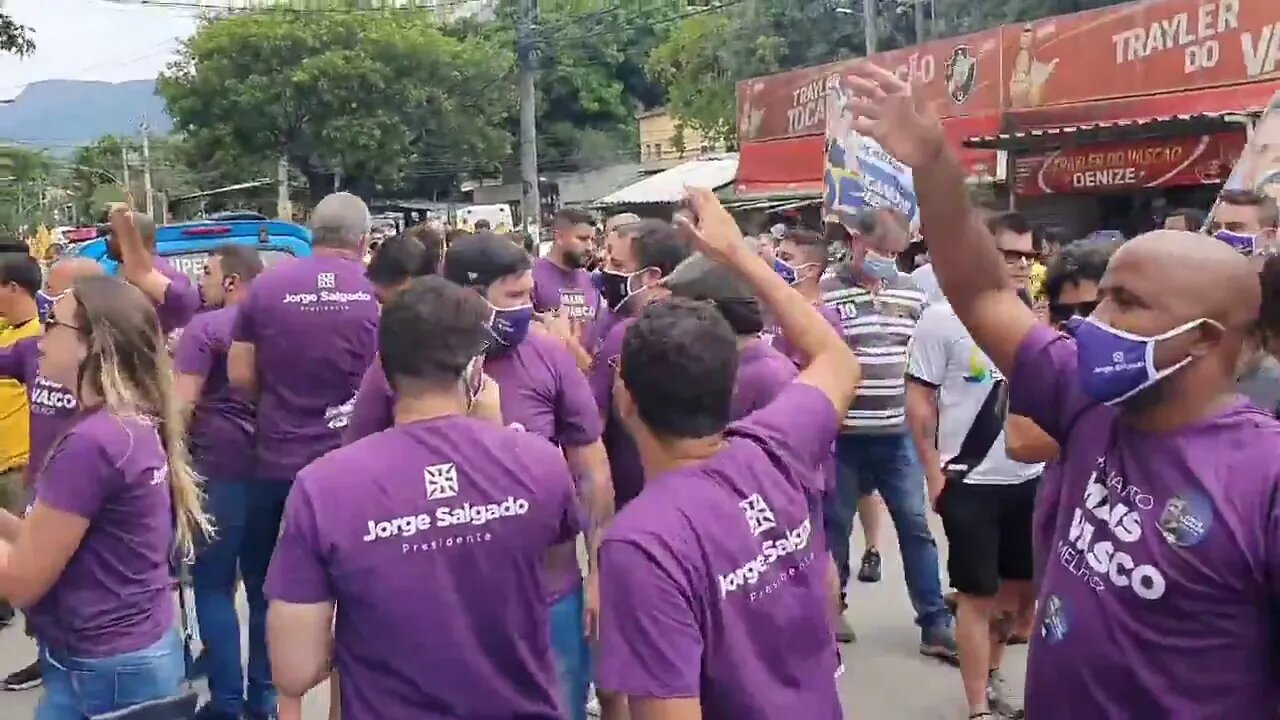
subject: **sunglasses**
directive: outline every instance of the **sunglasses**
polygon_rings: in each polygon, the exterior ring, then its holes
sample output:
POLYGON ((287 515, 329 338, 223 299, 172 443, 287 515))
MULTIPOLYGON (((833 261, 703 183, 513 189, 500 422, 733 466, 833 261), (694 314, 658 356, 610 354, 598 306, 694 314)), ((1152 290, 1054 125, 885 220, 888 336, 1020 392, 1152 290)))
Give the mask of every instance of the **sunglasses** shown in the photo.
POLYGON ((63 327, 77 332, 81 329, 79 326, 61 321, 51 312, 48 317, 46 323, 46 328, 63 327))
POLYGON ((1095 300, 1073 303, 1050 303, 1049 308, 1049 319, 1054 324, 1062 324, 1074 317, 1089 317, 1098 305, 1100 301, 1095 300))

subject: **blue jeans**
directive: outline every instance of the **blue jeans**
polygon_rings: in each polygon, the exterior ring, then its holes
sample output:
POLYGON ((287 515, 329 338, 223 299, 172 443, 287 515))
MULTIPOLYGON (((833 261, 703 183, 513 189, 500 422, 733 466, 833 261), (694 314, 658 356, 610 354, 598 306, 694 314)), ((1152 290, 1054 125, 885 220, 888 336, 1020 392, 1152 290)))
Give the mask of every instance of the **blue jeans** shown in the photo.
POLYGON ((949 623, 950 618, 942 597, 938 550, 927 521, 925 482, 909 437, 905 434, 866 436, 841 434, 838 438, 836 450, 837 470, 837 489, 825 500, 824 519, 828 546, 839 571, 842 602, 847 608, 844 589, 850 578, 850 537, 859 499, 865 495, 878 491, 886 506, 895 527, 903 560, 907 590, 916 615, 916 624, 926 631, 949 623))
POLYGON ((213 516, 217 532, 214 540, 199 552, 192 571, 196 608, 201 637, 207 651, 206 664, 212 705, 219 710, 238 714, 247 706, 251 712, 266 714, 276 708, 276 692, 272 682, 266 644, 266 601, 263 590, 268 565, 277 540, 284 503, 292 484, 285 482, 254 480, 211 480, 206 485, 209 509, 213 516), (246 674, 241 669, 240 627, 235 605, 237 570, 244 583, 248 602, 249 656, 246 674))
POLYGON ((86 717, 126 709, 145 702, 167 698, 179 694, 184 678, 184 654, 179 633, 175 630, 167 633, 160 641, 145 649, 104 658, 77 658, 42 648, 40 653, 44 690, 35 713, 35 720, 82 720, 86 717))
POLYGON ((579 586, 577 590, 556 602, 550 609, 551 642, 567 720, 587 720, 586 707, 591 677, 589 645, 585 636, 583 620, 584 604, 583 588, 579 586))

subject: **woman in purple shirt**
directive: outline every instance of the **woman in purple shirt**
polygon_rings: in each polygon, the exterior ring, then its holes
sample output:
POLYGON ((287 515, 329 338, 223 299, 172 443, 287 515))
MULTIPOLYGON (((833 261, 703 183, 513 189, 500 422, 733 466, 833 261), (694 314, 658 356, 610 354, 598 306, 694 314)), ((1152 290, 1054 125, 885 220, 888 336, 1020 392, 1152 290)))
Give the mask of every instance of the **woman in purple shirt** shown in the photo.
POLYGON ((200 492, 185 449, 180 418, 170 386, 169 362, 156 312, 142 291, 108 277, 83 278, 55 303, 40 345, 40 374, 73 391, 82 411, 36 469, 34 502, 25 519, 0 513, 0 594, 27 610, 41 649, 45 692, 36 711, 37 720, 80 720, 175 695, 184 677, 184 658, 176 624, 172 569, 175 546, 182 557, 191 557, 195 537, 212 530, 200 506, 200 492))

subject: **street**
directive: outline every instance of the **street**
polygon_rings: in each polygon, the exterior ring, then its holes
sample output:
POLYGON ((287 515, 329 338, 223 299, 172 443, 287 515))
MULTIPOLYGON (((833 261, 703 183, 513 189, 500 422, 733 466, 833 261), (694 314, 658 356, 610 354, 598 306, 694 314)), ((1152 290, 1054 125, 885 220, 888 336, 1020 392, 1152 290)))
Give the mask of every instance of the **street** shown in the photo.
MULTIPOLYGON (((883 548, 884 576, 879 584, 861 584, 854 581, 851 590, 852 617, 860 642, 843 650, 847 669, 840 682, 845 717, 863 720, 959 720, 966 717, 957 669, 916 653, 920 635, 911 620, 893 528, 886 527, 886 540, 891 541, 883 548)), ((0 673, 6 674, 25 665, 35 652, 32 644, 16 627, 0 633, 0 673)), ((0 719, 21 720, 32 717, 39 690, 0 695, 0 719)), ((1004 673, 1014 688, 1021 690, 1027 648, 1011 648, 1004 673)), ((327 719, 328 691, 321 687, 306 697, 305 720, 327 719)), ((935 536, 941 539, 941 528, 935 515, 932 523, 935 536)), ((856 548, 855 558, 861 555, 861 547, 856 548)), ((856 539, 861 546, 860 528, 856 539)), ((245 612, 242 598, 241 613, 245 612)))

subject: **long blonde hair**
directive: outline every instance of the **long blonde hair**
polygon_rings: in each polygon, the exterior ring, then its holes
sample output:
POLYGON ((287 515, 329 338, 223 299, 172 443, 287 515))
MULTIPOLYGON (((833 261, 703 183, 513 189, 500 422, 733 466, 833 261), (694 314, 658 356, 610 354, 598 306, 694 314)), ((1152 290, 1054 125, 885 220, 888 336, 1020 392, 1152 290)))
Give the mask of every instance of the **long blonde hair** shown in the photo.
POLYGON ((167 461, 169 486, 175 521, 176 547, 182 559, 193 560, 197 536, 210 537, 213 531, 211 519, 203 510, 202 480, 193 469, 187 448, 185 421, 174 392, 171 364, 155 309, 139 289, 113 278, 98 276, 78 279, 71 289, 77 302, 76 325, 89 350, 78 371, 77 392, 87 389, 101 397, 104 408, 118 415, 139 417, 156 424, 167 461))

